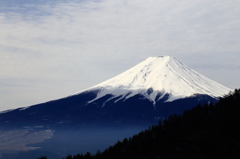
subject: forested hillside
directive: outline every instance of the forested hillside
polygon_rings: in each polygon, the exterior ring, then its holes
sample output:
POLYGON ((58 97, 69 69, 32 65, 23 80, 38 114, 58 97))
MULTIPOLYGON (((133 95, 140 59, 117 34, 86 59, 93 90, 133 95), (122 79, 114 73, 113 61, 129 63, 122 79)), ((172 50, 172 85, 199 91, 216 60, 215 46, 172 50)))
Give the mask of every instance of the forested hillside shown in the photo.
POLYGON ((181 158, 190 159, 196 158, 200 159, 225 158, 237 159, 240 158, 240 89, 236 89, 235 91, 230 93, 224 97, 220 99, 218 103, 201 106, 199 105, 191 110, 186 111, 181 115, 173 115, 156 126, 153 126, 146 130, 141 132, 140 133, 122 141, 119 141, 114 145, 102 152, 97 152, 94 156, 89 153, 72 156, 70 155, 65 158, 68 159, 131 159, 135 158, 142 159, 153 159, 157 158, 166 159, 177 159, 181 158))

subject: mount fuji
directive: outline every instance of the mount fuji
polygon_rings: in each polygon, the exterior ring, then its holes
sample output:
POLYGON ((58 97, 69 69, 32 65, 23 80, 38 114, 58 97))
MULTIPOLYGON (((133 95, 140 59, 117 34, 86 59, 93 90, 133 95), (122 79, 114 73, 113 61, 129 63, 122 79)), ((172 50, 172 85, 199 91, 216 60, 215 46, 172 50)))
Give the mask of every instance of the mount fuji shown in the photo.
POLYGON ((231 89, 210 79, 186 66, 178 61, 174 57, 168 56, 160 56, 158 57, 150 57, 132 68, 115 77, 90 88, 82 91, 71 96, 28 107, 20 108, 0 113, 0 121, 1 125, 7 126, 46 125, 67 125, 72 124, 83 125, 96 124, 100 125, 117 124, 152 124, 173 114, 178 114, 199 104, 205 104, 211 102, 215 102, 221 97, 228 93, 231 89))
POLYGON ((163 56, 159 57, 150 57, 144 61, 134 67, 119 75, 115 77, 84 91, 98 91, 97 97, 87 103, 90 103, 107 95, 110 94, 113 96, 104 102, 102 106, 107 102, 115 98, 115 103, 122 99, 126 100, 138 94, 140 94, 146 98, 150 101, 155 105, 156 103, 167 95, 164 101, 169 102, 182 98, 190 97, 198 94, 207 95, 216 99, 222 96, 230 91, 230 89, 206 77, 184 65, 178 61, 174 58, 169 56, 163 56))
MULTIPOLYGON (((186 66, 170 56, 160 56, 158 57, 149 57, 149 58, 119 75, 97 85, 67 97, 31 106, 0 112, 0 153, 12 151, 20 151, 18 156, 10 155, 13 158, 24 157, 25 159, 36 158, 41 155, 45 155, 49 158, 62 158, 69 154, 84 152, 95 152, 99 149, 104 149, 125 137, 129 137, 153 124, 155 124, 173 114, 180 114, 200 104, 202 105, 217 102, 219 98, 230 92, 231 89, 210 79, 186 66), (22 151, 28 151, 23 153, 22 151)), ((6 156, 4 158, 12 158, 6 156)))

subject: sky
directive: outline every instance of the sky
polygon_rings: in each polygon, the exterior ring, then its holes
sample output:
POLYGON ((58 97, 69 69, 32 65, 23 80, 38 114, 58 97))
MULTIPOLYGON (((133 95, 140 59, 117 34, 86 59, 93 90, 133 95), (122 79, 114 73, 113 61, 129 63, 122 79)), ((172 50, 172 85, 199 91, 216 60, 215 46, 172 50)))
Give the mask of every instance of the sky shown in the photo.
POLYGON ((230 88, 240 88, 240 1, 234 0, 151 0, 35 0, 0 0, 0 7, 0 111, 28 106, 71 95, 100 83, 119 74, 152 56, 170 55, 200 73, 230 88))

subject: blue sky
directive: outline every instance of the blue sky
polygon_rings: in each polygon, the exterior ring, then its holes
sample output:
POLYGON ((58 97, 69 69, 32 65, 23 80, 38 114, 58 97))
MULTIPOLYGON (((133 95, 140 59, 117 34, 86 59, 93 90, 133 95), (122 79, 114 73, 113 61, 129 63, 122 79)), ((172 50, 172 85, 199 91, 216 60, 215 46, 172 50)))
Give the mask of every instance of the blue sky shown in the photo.
POLYGON ((0 101, 0 110, 4 110, 31 105, 67 96, 102 82, 126 70, 151 56, 171 55, 186 65, 220 83, 232 88, 240 88, 240 72, 240 1, 232 0, 180 0, 107 0, 20 0, 0 0, 0 7, 0 101))

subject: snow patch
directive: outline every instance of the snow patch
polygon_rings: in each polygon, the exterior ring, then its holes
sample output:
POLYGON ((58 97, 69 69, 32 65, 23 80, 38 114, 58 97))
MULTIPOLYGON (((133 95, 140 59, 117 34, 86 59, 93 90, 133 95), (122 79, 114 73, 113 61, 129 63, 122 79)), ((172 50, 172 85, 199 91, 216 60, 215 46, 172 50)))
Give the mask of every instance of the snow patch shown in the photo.
POLYGON ((12 111, 16 109, 8 109, 10 110, 1 111, 0 114, 7 113, 12 111))

